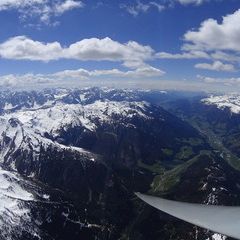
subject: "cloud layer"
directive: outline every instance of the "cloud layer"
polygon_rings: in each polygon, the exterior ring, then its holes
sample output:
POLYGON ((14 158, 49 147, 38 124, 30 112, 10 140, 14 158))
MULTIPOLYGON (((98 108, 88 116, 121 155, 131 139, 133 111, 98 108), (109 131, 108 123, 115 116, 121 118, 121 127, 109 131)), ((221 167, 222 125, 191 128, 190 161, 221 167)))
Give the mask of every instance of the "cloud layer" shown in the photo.
POLYGON ((28 85, 37 85, 41 84, 45 86, 52 85, 57 85, 61 84, 70 85, 74 83, 78 85, 81 81, 88 80, 92 81, 97 80, 112 80, 116 81, 121 79, 126 81, 133 80, 139 80, 143 79, 144 80, 157 78, 163 76, 164 72, 159 69, 149 66, 140 68, 134 70, 122 71, 118 69, 102 70, 92 70, 92 71, 80 68, 76 70, 66 70, 58 72, 51 74, 30 74, 16 75, 12 74, 0 76, 0 86, 5 87, 14 87, 28 85))
POLYGON ((228 86, 238 86, 239 88, 240 84, 240 77, 221 78, 213 77, 198 75, 197 77, 203 82, 209 84, 216 85, 216 84, 228 86))

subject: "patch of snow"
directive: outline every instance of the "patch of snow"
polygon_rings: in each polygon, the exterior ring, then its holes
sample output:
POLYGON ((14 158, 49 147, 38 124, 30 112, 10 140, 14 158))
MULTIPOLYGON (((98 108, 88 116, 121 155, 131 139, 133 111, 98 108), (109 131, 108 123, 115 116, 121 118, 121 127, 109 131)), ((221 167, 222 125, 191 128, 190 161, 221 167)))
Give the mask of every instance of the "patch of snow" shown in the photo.
POLYGON ((42 197, 43 199, 48 200, 50 199, 50 196, 46 194, 43 194, 42 197))
POLYGON ((10 103, 5 103, 5 105, 3 109, 6 110, 11 110, 15 107, 10 103))
POLYGON ((87 99, 86 94, 81 93, 80 96, 81 101, 85 101, 87 99))
POLYGON ((226 237, 220 234, 215 233, 212 237, 212 240, 226 240, 226 237))

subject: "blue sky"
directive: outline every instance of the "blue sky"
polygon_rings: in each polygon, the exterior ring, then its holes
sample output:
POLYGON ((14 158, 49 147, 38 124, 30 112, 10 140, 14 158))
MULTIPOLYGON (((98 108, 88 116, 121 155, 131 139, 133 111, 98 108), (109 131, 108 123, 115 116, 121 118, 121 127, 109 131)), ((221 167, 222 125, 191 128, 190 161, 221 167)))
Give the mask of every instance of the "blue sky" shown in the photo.
POLYGON ((50 84, 74 83, 79 84, 91 82, 95 84, 104 83, 127 85, 128 84, 144 87, 184 88, 197 89, 201 87, 209 89, 220 88, 235 89, 240 86, 239 66, 240 56, 240 0, 155 0, 151 1, 137 0, 128 1, 108 0, 101 1, 93 0, 1 0, 0 8, 0 86, 15 86, 29 84, 40 84, 44 86, 50 84))

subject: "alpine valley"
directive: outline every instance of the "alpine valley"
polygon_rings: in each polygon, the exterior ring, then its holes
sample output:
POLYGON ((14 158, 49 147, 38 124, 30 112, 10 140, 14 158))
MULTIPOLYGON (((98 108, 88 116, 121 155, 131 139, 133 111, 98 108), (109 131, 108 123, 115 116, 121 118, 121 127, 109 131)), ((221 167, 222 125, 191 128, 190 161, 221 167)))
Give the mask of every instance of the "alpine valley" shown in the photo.
POLYGON ((147 193, 170 199, 197 203, 225 205, 240 205, 240 96, 236 94, 222 95, 211 95, 200 93, 148 90, 139 90, 100 88, 85 88, 81 89, 50 89, 35 91, 0 91, 0 239, 15 240, 117 240, 183 240, 225 240, 230 238, 195 227, 164 214, 146 205, 135 196, 135 192, 147 193))

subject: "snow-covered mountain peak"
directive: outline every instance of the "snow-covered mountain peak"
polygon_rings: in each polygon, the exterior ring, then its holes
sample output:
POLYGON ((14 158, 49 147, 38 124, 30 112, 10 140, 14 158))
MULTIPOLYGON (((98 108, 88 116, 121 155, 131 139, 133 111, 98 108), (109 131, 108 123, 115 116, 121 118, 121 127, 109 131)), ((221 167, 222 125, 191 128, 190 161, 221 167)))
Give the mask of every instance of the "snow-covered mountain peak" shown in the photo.
POLYGON ((209 97, 202 100, 203 103, 209 105, 215 105, 217 108, 222 109, 229 109, 232 113, 239 114, 240 112, 240 95, 234 94, 229 94, 227 95, 221 95, 215 96, 213 95, 209 97))
MULTIPOLYGON (((4 98, 12 108, 3 108, 0 114, 0 161, 7 163, 12 169, 16 170, 16 161, 13 160, 20 154, 23 154, 32 164, 36 165, 39 160, 40 156, 42 150, 55 149, 59 152, 66 151, 74 152, 77 154, 85 155, 89 160, 96 158, 92 154, 77 145, 62 140, 68 135, 74 134, 74 129, 78 129, 79 133, 83 132, 95 134, 98 128, 109 125, 114 125, 119 124, 134 127, 135 119, 140 119, 144 121, 151 119, 150 103, 142 101, 110 100, 112 96, 116 97, 119 91, 110 90, 111 94, 107 97, 103 94, 110 94, 106 89, 105 92, 98 89, 86 89, 73 91, 61 89, 55 91, 31 92, 9 93, 12 98, 5 94, 4 98), (20 102, 14 100, 15 96, 20 102)), ((120 94, 132 94, 132 92, 128 93, 120 92, 120 94)), ((33 175, 30 170, 26 175, 33 175)))
POLYGON ((131 118, 137 116, 144 118, 149 118, 145 113, 148 104, 143 102, 122 102, 104 101, 98 100, 93 103, 84 105, 79 103, 80 104, 66 104, 59 102, 51 106, 46 107, 46 106, 36 109, 22 109, 15 111, 12 113, 5 113, 2 117, 2 121, 7 120, 5 121, 11 122, 11 125, 16 127, 18 124, 26 129, 42 134, 46 132, 55 138, 58 134, 59 130, 66 128, 69 126, 73 127, 76 126, 81 126, 85 128, 90 131, 93 131, 96 127, 95 121, 96 119, 101 122, 111 121, 114 116, 118 116, 120 118, 131 118))

